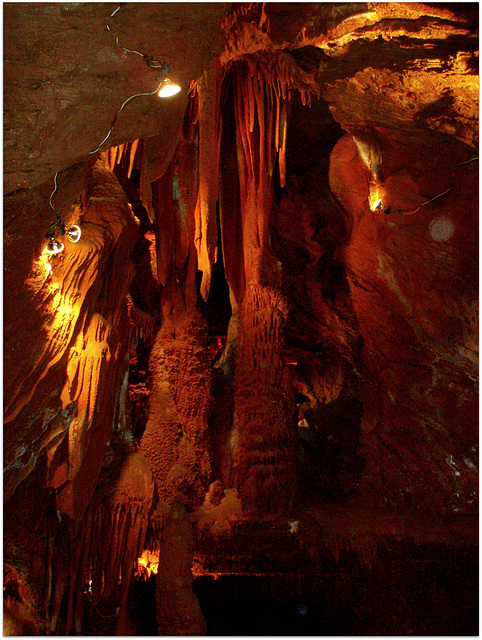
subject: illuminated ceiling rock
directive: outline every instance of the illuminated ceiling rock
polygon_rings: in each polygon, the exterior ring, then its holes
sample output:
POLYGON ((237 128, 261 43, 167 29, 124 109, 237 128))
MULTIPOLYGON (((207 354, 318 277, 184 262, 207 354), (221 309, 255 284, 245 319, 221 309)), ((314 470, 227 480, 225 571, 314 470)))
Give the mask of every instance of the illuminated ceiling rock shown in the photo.
POLYGON ((295 49, 311 45, 323 50, 329 56, 335 58, 347 52, 359 40, 367 44, 380 38, 386 42, 398 38, 413 38, 416 44, 422 44, 416 41, 447 40, 452 35, 469 35, 473 33, 468 25, 474 20, 470 15, 464 15, 464 11, 454 14, 453 9, 416 3, 372 3, 301 3, 296 12, 280 3, 254 3, 236 6, 225 19, 223 26, 226 32, 226 46, 221 58, 223 63, 234 60, 246 54, 253 54, 263 50, 295 49))
POLYGON ((456 13, 440 5, 436 7, 415 3, 388 3, 302 4, 295 16, 281 4, 267 3, 235 8, 225 21, 227 44, 221 59, 225 62, 238 59, 246 53, 287 48, 296 56, 296 49, 309 46, 319 48, 319 60, 316 71, 324 99, 330 103, 335 118, 348 132, 357 124, 394 126, 415 131, 428 127, 453 135, 475 148, 478 143, 478 43, 472 15, 463 11, 456 13), (457 44, 458 38, 463 39, 463 47, 457 44))
MULTIPOLYGON (((118 108, 132 95, 153 90, 158 85, 153 70, 148 69, 141 56, 126 53, 116 45, 114 36, 106 28, 106 21, 113 25, 121 43, 132 49, 145 52, 157 59, 171 63, 171 79, 182 85, 183 93, 163 101, 156 96, 134 100, 120 115, 110 139, 112 145, 155 136, 171 128, 171 119, 177 119, 172 109, 175 102, 183 102, 191 80, 200 77, 206 67, 222 50, 224 34, 220 25, 231 5, 226 3, 191 3, 180 12, 178 6, 167 3, 153 4, 146 2, 125 4, 111 20, 112 7, 105 4, 72 3, 67 5, 13 5, 5 10, 5 160, 5 194, 19 188, 38 185, 59 171, 85 159, 104 137, 118 108)), ((169 144, 171 136, 164 141, 169 144)))

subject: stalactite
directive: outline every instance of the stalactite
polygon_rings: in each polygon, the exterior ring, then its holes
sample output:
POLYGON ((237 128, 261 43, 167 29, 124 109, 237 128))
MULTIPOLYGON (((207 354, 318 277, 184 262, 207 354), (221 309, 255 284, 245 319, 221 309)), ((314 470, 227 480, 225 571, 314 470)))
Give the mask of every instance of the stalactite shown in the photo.
POLYGON ((147 211, 151 222, 155 220, 155 211, 152 200, 153 195, 152 193, 151 184, 163 176, 169 165, 176 148, 183 126, 183 117, 187 102, 179 100, 175 105, 172 111, 169 130, 164 131, 162 135, 144 139, 143 141, 142 158, 140 182, 140 199, 147 211))
POLYGON ((163 176, 153 183, 152 187, 156 212, 156 223, 163 232, 156 234, 157 268, 157 272, 160 284, 165 287, 173 273, 179 232, 176 228, 176 217, 179 216, 177 205, 173 197, 173 182, 175 167, 174 161, 171 163, 163 176))
POLYGON ((220 95, 223 72, 219 61, 216 57, 209 70, 205 71, 198 83, 197 89, 199 98, 199 182, 198 199, 195 212, 195 244, 198 256, 198 269, 204 273, 201 285, 201 295, 205 301, 209 294, 212 264, 216 261, 216 250, 218 233, 216 219, 216 206, 219 190, 219 153, 221 137, 220 95))
POLYGON ((136 157, 136 155, 139 145, 139 139, 135 139, 130 145, 129 154, 129 164, 127 174, 127 178, 130 179, 132 171, 136 157))
POLYGON ((139 339, 142 339, 152 343, 155 336, 156 328, 156 319, 149 313, 137 308, 134 304, 131 296, 129 293, 126 297, 126 303, 129 316, 135 332, 132 338, 133 345, 137 345, 139 339))
POLYGON ((125 144, 120 144, 117 148, 116 164, 120 164, 122 160, 127 145, 125 144))
POLYGON ((70 570, 66 632, 81 633, 83 612, 86 606, 95 607, 114 596, 120 608, 120 626, 122 626, 130 583, 136 569, 137 561, 144 549, 147 528, 154 497, 154 481, 147 462, 140 452, 132 452, 103 472, 96 494, 79 528, 74 544, 74 555, 70 570))
POLYGON ((197 141, 180 140, 172 162, 163 177, 153 183, 153 201, 156 212, 155 227, 156 232, 157 272, 160 283, 163 287, 162 298, 163 315, 167 316, 181 312, 187 308, 195 308, 197 300, 196 281, 197 258, 194 240, 195 230, 194 212, 196 204, 198 183, 197 168, 197 141), (166 193, 172 193, 172 197, 166 198, 166 193))

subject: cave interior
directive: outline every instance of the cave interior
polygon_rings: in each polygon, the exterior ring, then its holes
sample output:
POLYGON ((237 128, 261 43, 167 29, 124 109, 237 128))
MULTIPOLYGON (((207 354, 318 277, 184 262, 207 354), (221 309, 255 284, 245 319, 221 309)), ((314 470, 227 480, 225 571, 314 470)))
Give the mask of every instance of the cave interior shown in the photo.
POLYGON ((478 3, 43 3, 4 3, 4 635, 478 635, 478 3), (155 93, 168 77, 182 90, 163 99, 155 93))

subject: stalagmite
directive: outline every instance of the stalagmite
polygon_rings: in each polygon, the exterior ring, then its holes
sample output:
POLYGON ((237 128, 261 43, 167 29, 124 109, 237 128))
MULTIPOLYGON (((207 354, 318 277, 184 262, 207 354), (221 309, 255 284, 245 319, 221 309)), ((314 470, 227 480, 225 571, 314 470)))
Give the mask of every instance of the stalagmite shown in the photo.
POLYGON ((473 3, 118 3, 27 3, 5 3, 4 386, 4 633, 15 635, 463 635, 477 635, 478 331, 478 6, 473 3), (181 89, 176 98, 155 95, 167 74, 181 89))
POLYGON ((206 624, 198 602, 192 588, 193 578, 191 570, 194 551, 194 541, 192 529, 182 498, 178 495, 172 503, 170 512, 163 532, 158 572, 156 578, 157 620, 160 635, 195 635, 206 635, 206 624))
POLYGON ((150 397, 150 416, 140 445, 149 462, 161 497, 168 502, 178 493, 182 493, 191 506, 201 504, 207 487, 210 471, 208 448, 208 419, 212 402, 210 365, 207 353, 205 321, 200 312, 190 311, 176 316, 176 322, 167 321, 157 335, 151 355, 150 366, 153 372, 152 390, 150 397))
POLYGON ((182 140, 165 175, 153 185, 156 209, 156 244, 158 248, 157 270, 163 288, 162 301, 163 324, 156 337, 150 360, 150 368, 153 373, 152 390, 150 396, 150 416, 140 445, 150 464, 161 497, 169 503, 177 493, 183 494, 191 507, 203 501, 211 469, 209 455, 208 420, 212 403, 210 364, 207 351, 207 321, 197 309, 196 273, 197 257, 194 240, 195 236, 194 210, 196 205, 197 169, 194 152, 196 148, 194 141, 182 140), (168 189, 174 197, 166 199, 161 197, 168 189))

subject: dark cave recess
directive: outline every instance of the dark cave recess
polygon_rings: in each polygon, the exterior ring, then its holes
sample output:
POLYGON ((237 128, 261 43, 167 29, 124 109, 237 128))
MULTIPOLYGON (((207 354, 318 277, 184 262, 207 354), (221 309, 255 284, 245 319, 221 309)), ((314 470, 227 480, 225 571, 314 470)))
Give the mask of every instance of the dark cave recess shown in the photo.
MULTIPOLYGON (((214 574, 197 577, 193 586, 207 623, 207 636, 478 636, 478 576, 475 546, 463 546, 455 550, 439 544, 414 545, 412 540, 390 541, 371 566, 361 562, 355 551, 344 553, 336 564, 329 554, 313 572, 262 573, 214 574)), ((132 600, 136 605, 137 635, 157 635, 155 620, 155 580, 152 576, 147 581, 138 580, 134 586, 132 600)))

